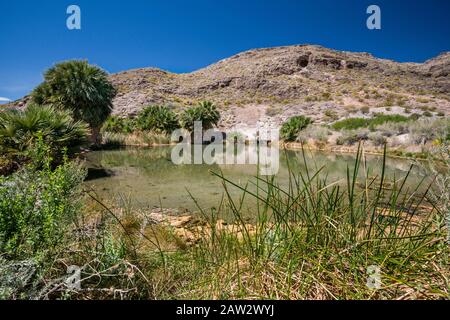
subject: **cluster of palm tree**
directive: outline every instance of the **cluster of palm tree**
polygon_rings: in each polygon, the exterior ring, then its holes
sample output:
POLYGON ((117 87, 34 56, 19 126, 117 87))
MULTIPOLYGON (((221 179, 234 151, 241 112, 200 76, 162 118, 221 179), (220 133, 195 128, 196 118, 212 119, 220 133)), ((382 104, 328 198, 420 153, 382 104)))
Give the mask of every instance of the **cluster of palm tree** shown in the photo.
POLYGON ((170 107, 162 106, 150 106, 146 108, 134 119, 127 119, 116 117, 111 117, 112 107, 112 101, 116 94, 116 90, 110 82, 107 73, 98 67, 91 65, 86 61, 73 60, 57 64, 44 73, 44 81, 34 89, 31 95, 32 103, 24 110, 11 110, 0 112, 0 150, 2 154, 23 155, 35 145, 37 139, 41 139, 54 150, 55 154, 60 154, 63 149, 70 153, 76 152, 80 147, 89 142, 98 146, 101 142, 100 129, 108 131, 130 132, 134 130, 149 131, 165 134, 169 134, 179 126, 193 132, 194 122, 201 121, 204 129, 208 129, 216 125, 220 119, 220 115, 215 105, 208 101, 204 101, 195 106, 188 108, 178 115, 170 107))
POLYGON ((34 147, 38 139, 43 139, 53 152, 55 157, 61 156, 61 151, 65 150, 70 154, 77 152, 80 146, 86 144, 89 131, 89 127, 85 122, 73 119, 72 115, 69 111, 57 109, 51 106, 43 106, 32 104, 23 111, 15 110, 10 110, 0 113, 0 147, 3 153, 18 156, 26 155, 27 151, 34 147))
POLYGON ((41 106, 33 104, 23 111, 15 110, 10 110, 0 113, 0 147, 1 153, 11 159, 24 160, 31 159, 38 162, 35 156, 35 147, 40 143, 44 143, 50 152, 47 156, 51 156, 51 162, 56 164, 61 162, 64 156, 71 156, 79 152, 80 148, 88 142, 89 128, 85 122, 74 120, 70 112, 66 110, 58 110, 51 106, 41 106))
POLYGON ((115 133, 121 133, 128 134, 133 132, 136 128, 135 120, 131 118, 126 118, 118 116, 112 115, 107 118, 107 119, 104 123, 101 129, 102 132, 115 133))
POLYGON ((148 106, 138 113, 135 119, 123 118, 116 116, 110 116, 106 121, 102 128, 104 132, 121 133, 129 133, 135 130, 144 131, 150 131, 165 134, 169 134, 179 127, 186 129, 191 132, 194 130, 194 122, 201 121, 203 130, 209 129, 217 125, 220 119, 220 114, 216 106, 211 102, 202 100, 199 104, 186 109, 179 114, 175 113, 171 107, 158 105, 148 106))
POLYGON ((220 115, 215 105, 211 102, 207 101, 203 101, 196 106, 186 109, 180 116, 180 121, 181 127, 188 130, 192 132, 194 128, 194 123, 201 120, 203 129, 207 130, 218 124, 220 119, 220 115))
POLYGON ((51 157, 56 161, 61 158, 63 153, 69 156, 77 152, 86 143, 96 144, 100 143, 99 131, 101 126, 111 113, 112 109, 112 100, 117 92, 108 79, 108 74, 103 70, 84 61, 75 60, 57 64, 44 73, 44 81, 31 94, 32 101, 25 110, 7 110, 0 113, 0 153, 4 156, 25 159, 34 152, 38 140, 43 141, 52 152, 51 157))
POLYGON ((144 108, 137 116, 136 121, 136 128, 140 130, 147 131, 153 131, 159 133, 170 133, 178 128, 178 119, 176 114, 169 107, 156 105, 144 108))

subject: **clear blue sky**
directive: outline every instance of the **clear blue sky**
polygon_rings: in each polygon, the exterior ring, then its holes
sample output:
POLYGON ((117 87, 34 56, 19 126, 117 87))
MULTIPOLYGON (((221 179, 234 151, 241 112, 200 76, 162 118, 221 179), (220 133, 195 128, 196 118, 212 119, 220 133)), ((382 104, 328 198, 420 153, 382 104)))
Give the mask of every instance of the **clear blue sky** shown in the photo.
POLYGON ((308 43, 344 50, 369 52, 379 57, 403 61, 421 62, 445 51, 450 51, 450 0, 444 0, 221 0, 136 0, 118 1, 96 0, 43 0, 39 1, 9 0, 0 0, 0 97, 16 99, 30 92, 34 86, 41 82, 43 71, 57 62, 69 59, 86 59, 110 72, 116 72, 132 68, 153 66, 176 72, 187 72, 192 71, 244 50, 255 48, 308 43), (366 8, 371 4, 380 5, 382 12, 382 31, 371 31, 366 28, 366 8), (82 13, 82 31, 69 31, 66 27, 66 9, 71 3, 80 6, 82 13))

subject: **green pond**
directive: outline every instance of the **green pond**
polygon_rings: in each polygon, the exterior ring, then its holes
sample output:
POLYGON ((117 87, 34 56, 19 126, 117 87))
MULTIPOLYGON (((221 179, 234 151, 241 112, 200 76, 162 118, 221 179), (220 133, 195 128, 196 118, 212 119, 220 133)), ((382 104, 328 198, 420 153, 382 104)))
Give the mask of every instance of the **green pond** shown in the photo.
MULTIPOLYGON (((211 174, 211 171, 222 173, 228 179, 242 186, 256 181, 258 166, 249 164, 220 165, 194 164, 175 165, 171 159, 171 151, 173 147, 157 147, 153 148, 130 148, 115 150, 94 151, 87 155, 86 165, 89 169, 89 177, 85 183, 102 199, 127 199, 134 207, 147 208, 158 207, 184 209, 197 212, 198 208, 192 197, 196 199, 198 205, 205 209, 218 206, 224 194, 224 188, 221 179, 211 174)), ((311 174, 323 167, 320 175, 327 178, 328 183, 339 181, 345 182, 348 167, 353 168, 355 160, 355 155, 347 154, 337 154, 305 151, 306 163, 311 174)), ((280 150, 279 155, 279 166, 276 181, 282 187, 287 188, 289 183, 288 165, 294 172, 306 172, 305 164, 302 151, 280 150)), ((407 173, 413 161, 400 159, 387 158, 386 165, 386 176, 389 181, 402 179, 407 173)), ((383 161, 383 157, 366 155, 366 163, 370 178, 380 174, 383 161)), ((414 189, 426 176, 421 168, 414 167, 408 178, 406 185, 410 190, 414 189)), ((235 187, 229 187, 229 192, 236 200, 242 195, 242 191, 235 187)))

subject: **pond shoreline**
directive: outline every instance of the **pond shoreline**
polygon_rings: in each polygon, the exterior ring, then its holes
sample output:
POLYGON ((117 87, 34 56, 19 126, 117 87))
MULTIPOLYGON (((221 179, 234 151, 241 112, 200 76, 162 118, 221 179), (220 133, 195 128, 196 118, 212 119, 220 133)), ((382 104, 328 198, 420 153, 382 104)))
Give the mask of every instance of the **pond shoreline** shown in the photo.
MULTIPOLYGON (((211 171, 218 173, 223 172, 230 180, 242 186, 257 175, 258 165, 248 160, 255 159, 255 155, 247 154, 246 163, 238 163, 222 164, 220 160, 215 163, 206 163, 187 165, 178 165, 171 160, 172 147, 168 146, 131 146, 106 150, 91 151, 85 154, 86 165, 91 169, 89 183, 96 188, 104 195, 120 193, 133 195, 135 207, 150 207, 159 206, 175 208, 197 209, 191 200, 189 194, 194 195, 202 206, 216 206, 223 192, 223 188, 216 176, 212 175, 211 171), (188 187, 189 193, 185 192, 188 187)), ((289 186, 288 168, 294 166, 305 169, 304 156, 308 164, 313 163, 316 170, 322 167, 327 168, 327 178, 334 182, 345 178, 346 167, 354 165, 355 155, 351 153, 325 152, 319 150, 309 151, 305 148, 305 156, 300 149, 287 149, 275 150, 279 155, 279 159, 270 162, 270 168, 277 177, 278 183, 283 186, 289 186)), ((387 173, 399 177, 404 176, 411 166, 412 160, 397 159, 388 157, 386 161, 387 173)), ((365 161, 368 167, 372 168, 370 175, 376 176, 383 161, 382 155, 376 155, 366 154, 365 161)), ((420 166, 414 166, 414 179, 421 181, 418 177, 421 173, 420 166)), ((228 190, 237 200, 240 194, 237 187, 228 190)), ((251 148, 244 152, 256 152, 256 148, 251 148)))
MULTIPOLYGON (((287 150, 298 151, 303 149, 309 151, 318 151, 327 153, 344 154, 357 154, 358 150, 358 146, 340 146, 328 144, 322 148, 312 144, 304 144, 297 142, 281 142, 279 146, 279 150, 287 150)), ((165 147, 174 146, 178 143, 158 143, 150 144, 138 143, 140 144, 124 143, 126 144, 110 145, 103 145, 98 149, 92 151, 110 150, 119 149, 128 147, 143 148, 165 147)), ((410 152, 413 156, 406 156, 394 153, 392 152, 397 152, 401 153, 406 152, 402 149, 388 148, 387 150, 386 157, 407 160, 425 160, 424 153, 410 152)), ((362 147, 364 154, 378 156, 383 156, 384 152, 384 147, 379 147, 368 146, 363 143, 362 147)))
MULTIPOLYGON (((287 142, 282 145, 282 148, 295 151, 302 150, 302 148, 309 151, 318 151, 327 153, 344 154, 358 154, 358 146, 346 146, 328 145, 325 147, 318 147, 314 145, 308 144, 303 144, 295 142, 287 142)), ((411 153, 414 155, 411 157, 405 156, 392 153, 393 152, 405 152, 401 149, 388 148, 386 153, 386 157, 405 160, 424 160, 427 158, 421 157, 413 157, 416 156, 421 155, 421 153, 411 153)), ((364 154, 378 156, 384 156, 384 147, 379 148, 362 144, 361 146, 364 154)))

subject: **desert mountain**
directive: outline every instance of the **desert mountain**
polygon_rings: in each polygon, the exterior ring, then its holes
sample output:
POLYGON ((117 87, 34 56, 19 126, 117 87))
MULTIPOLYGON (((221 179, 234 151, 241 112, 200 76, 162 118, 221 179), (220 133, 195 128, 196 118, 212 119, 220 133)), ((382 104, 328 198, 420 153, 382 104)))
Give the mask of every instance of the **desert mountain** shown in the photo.
POLYGON ((135 69, 111 75, 110 79, 117 89, 118 94, 114 101, 114 114, 131 117, 145 106, 153 104, 169 104, 178 109, 194 104, 200 100, 210 100, 216 103, 222 111, 221 127, 244 126, 253 125, 258 121, 268 126, 275 126, 290 116, 298 114, 308 115, 319 122, 330 122, 342 117, 367 115, 371 112, 396 113, 426 112, 433 114, 450 114, 450 51, 423 63, 402 63, 376 58, 367 53, 357 53, 333 50, 313 45, 292 46, 257 49, 243 52, 192 73, 177 74, 153 68, 135 69))

